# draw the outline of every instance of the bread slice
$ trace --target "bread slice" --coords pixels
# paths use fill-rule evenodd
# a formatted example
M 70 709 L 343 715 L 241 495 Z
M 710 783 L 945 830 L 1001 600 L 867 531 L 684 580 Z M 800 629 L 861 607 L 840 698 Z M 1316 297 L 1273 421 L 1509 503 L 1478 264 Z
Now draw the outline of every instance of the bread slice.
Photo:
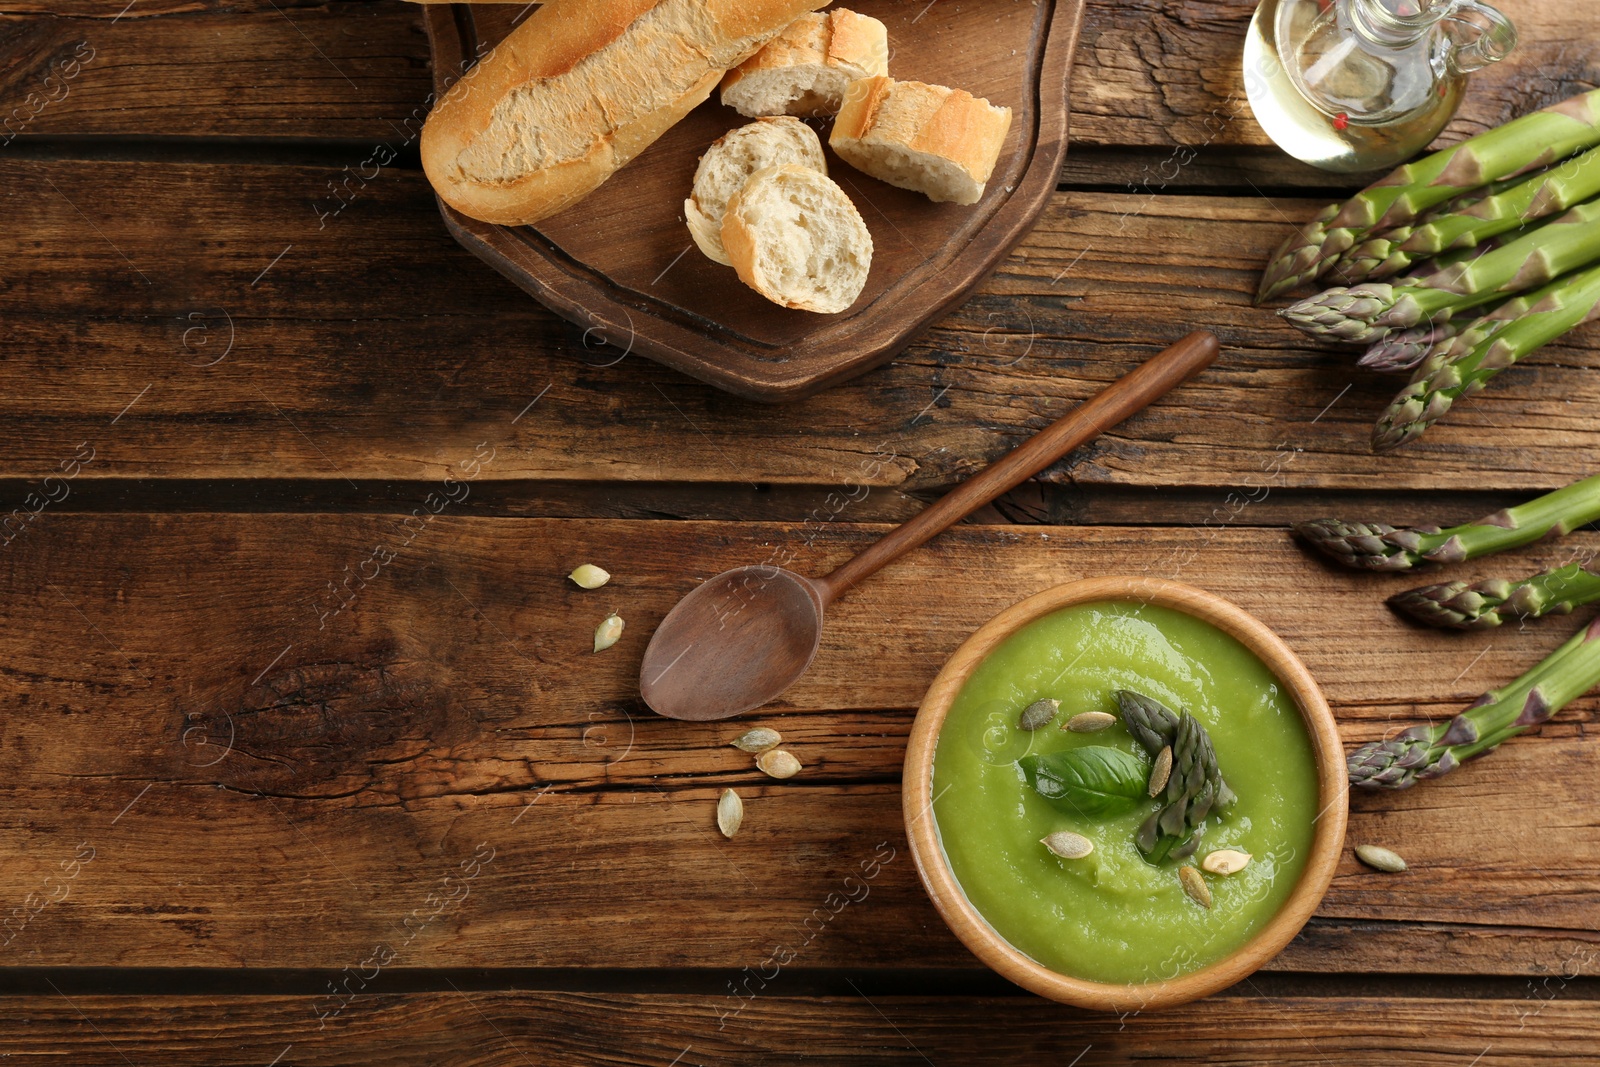
M 924 193 L 933 201 L 972 205 L 981 199 L 1012 122 L 1011 109 L 996 106 L 965 91 L 913 81 L 896 81 L 885 76 L 858 80 L 850 86 L 830 137 L 831 148 L 850 165 L 891 185 Z
M 444 95 L 425 123 L 420 146 L 424 170 L 443 201 L 472 217 L 499 225 L 535 223 L 586 196 L 711 94 L 725 71 L 746 59 L 798 17 L 825 5 L 826 0 L 547 0 Z
M 784 115 L 804 117 L 820 117 L 838 114 L 848 84 L 860 78 L 888 74 L 888 39 L 884 23 L 843 8 L 827 12 L 803 15 L 759 52 L 723 77 L 720 101 L 749 117 Z
M 871 234 L 847 194 L 827 176 L 804 166 L 786 165 L 757 171 L 731 200 L 723 223 L 722 240 L 740 279 L 767 298 L 786 307 L 822 313 L 836 313 L 848 309 L 860 295 L 869 274 L 873 248 Z
M 692 196 L 684 204 L 685 220 L 696 243 L 706 256 L 725 265 L 731 265 L 721 238 L 722 223 L 729 202 L 755 172 L 769 167 L 795 164 L 827 174 L 826 160 L 819 137 L 809 126 L 792 117 L 769 117 L 736 129 L 716 141 L 701 158 L 695 176 Z

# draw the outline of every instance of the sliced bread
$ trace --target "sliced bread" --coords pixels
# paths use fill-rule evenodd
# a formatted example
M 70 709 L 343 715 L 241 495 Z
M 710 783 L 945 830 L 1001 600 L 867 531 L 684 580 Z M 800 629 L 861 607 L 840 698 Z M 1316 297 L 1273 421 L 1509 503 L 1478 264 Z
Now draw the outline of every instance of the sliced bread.
M 838 114 L 848 84 L 860 78 L 888 74 L 888 44 L 886 26 L 876 19 L 842 8 L 827 12 L 803 15 L 759 52 L 726 74 L 721 85 L 721 102 L 750 117 L 780 115 L 820 117 Z
M 769 299 L 783 306 L 822 313 L 838 313 L 853 305 L 863 289 L 870 270 L 873 247 L 870 232 L 848 196 L 830 178 L 808 167 L 789 165 L 764 169 L 753 175 L 729 203 L 721 234 L 727 252 L 742 281 Z
M 723 245 L 721 230 L 728 203 L 754 173 L 765 168 L 790 164 L 804 166 L 826 174 L 826 160 L 819 137 L 808 125 L 792 117 L 769 117 L 731 131 L 718 140 L 702 155 L 695 175 L 692 195 L 684 204 L 685 219 L 695 243 L 711 260 L 732 266 Z
M 547 0 L 442 96 L 427 119 L 420 140 L 421 159 L 428 179 L 444 202 L 473 218 L 505 225 L 532 224 L 585 197 L 712 93 L 726 71 L 752 55 L 799 16 L 825 5 L 826 0 Z
M 850 165 L 889 184 L 923 193 L 934 201 L 973 204 L 980 201 L 1012 122 L 1012 111 L 959 89 L 882 77 L 858 79 L 849 88 L 830 137 L 830 146 Z

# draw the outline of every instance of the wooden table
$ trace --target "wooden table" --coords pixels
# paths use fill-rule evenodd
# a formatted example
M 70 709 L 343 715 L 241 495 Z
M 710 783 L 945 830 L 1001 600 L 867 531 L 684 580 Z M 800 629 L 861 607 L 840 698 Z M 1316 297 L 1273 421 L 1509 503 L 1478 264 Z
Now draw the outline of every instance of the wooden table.
M 1600 1036 L 1600 845 L 1593 696 L 1472 767 L 1407 794 L 1353 797 L 1350 838 L 1398 848 L 1413 871 L 1378 877 L 1347 856 L 1319 913 L 1285 954 L 1227 994 L 1159 1016 L 1102 1017 L 1025 996 L 982 968 L 950 935 L 921 891 L 903 841 L 898 782 L 904 741 L 923 687 L 963 636 L 1018 596 L 1076 576 L 1150 570 L 1231 596 L 1286 636 L 1324 685 L 1350 743 L 1454 709 L 1533 663 L 1571 631 L 1567 621 L 1456 638 L 1403 626 L 1381 603 L 1407 580 L 1338 573 L 1304 556 L 1282 526 L 1326 512 L 1403 522 L 1464 519 L 1592 472 L 1600 437 L 1600 329 L 1549 347 L 1397 456 L 1370 456 L 1368 426 L 1395 386 L 1248 305 L 1259 267 L 1289 226 L 1349 187 L 1270 150 L 1242 104 L 1236 58 L 1251 5 L 1240 0 L 1093 0 L 1073 88 L 1075 149 L 1041 224 L 982 289 L 889 367 L 782 409 L 738 401 L 608 346 L 555 318 L 452 244 L 416 163 L 429 66 L 417 8 L 389 1 L 14 0 L 0 17 L 0 113 L 15 115 L 0 157 L 0 442 L 6 541 L 0 555 L 3 978 L 0 1047 L 11 1063 L 348 1064 L 1122 1063 L 1127 1061 L 1495 1064 L 1593 1061 Z M 1194 324 L 1214 329 L 1227 347 L 1215 369 L 841 602 L 810 676 L 757 717 L 713 725 L 661 721 L 640 707 L 633 674 L 653 624 L 700 577 L 785 550 L 805 572 L 826 569 Z M 1600 83 L 1600 15 L 1589 4 L 1504 0 L 1526 41 L 1514 60 L 1478 77 L 1452 138 Z M 807 767 L 788 783 L 763 778 L 727 741 L 753 722 L 778 727 Z M 1459 570 L 1474 578 L 1600 550 L 1588 534 Z M 745 829 L 730 843 L 714 832 L 713 805 L 728 785 L 746 797 Z M 612 609 L 628 620 L 620 645 L 594 655 L 590 631 Z M 585 560 L 612 570 L 611 585 L 584 593 L 563 576 Z

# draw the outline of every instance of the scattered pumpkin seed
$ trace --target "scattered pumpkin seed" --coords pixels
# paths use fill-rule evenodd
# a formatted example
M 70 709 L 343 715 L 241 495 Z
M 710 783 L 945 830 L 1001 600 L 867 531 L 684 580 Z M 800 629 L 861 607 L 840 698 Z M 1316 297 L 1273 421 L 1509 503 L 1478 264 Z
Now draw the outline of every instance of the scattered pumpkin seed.
M 1116 716 L 1104 712 L 1092 711 L 1078 714 L 1069 719 L 1063 728 L 1070 731 L 1080 733 L 1089 733 L 1102 731 L 1112 726 L 1118 721 Z
M 1399 873 L 1407 870 L 1408 866 L 1404 859 L 1389 849 L 1369 844 L 1357 845 L 1354 852 L 1362 862 L 1377 870 L 1388 873 Z
M 583 589 L 592 590 L 605 585 L 610 579 L 611 575 L 606 570 L 591 564 L 583 564 L 574 569 L 569 575 L 570 579 Z
M 1092 841 L 1082 835 L 1068 831 L 1056 831 L 1040 840 L 1054 855 L 1066 859 L 1078 859 L 1088 856 L 1094 849 Z
M 778 779 L 786 779 L 794 776 L 803 768 L 800 762 L 792 753 L 782 749 L 773 749 L 761 753 L 756 760 L 757 767 L 765 774 Z
M 596 628 L 594 635 L 594 651 L 598 652 L 614 645 L 619 640 L 625 625 L 624 620 L 614 613 L 604 619 Z
M 1252 856 L 1247 852 L 1235 849 L 1222 849 L 1210 852 L 1203 859 L 1201 866 L 1205 871 L 1218 875 L 1231 875 L 1243 869 L 1250 863 Z
M 732 839 L 740 828 L 744 814 L 744 807 L 741 799 L 733 789 L 729 788 L 722 792 L 717 805 L 716 814 L 718 829 L 727 838 Z
M 760 754 L 779 745 L 782 740 L 781 736 L 777 731 L 767 728 L 760 727 L 749 730 L 730 743 L 741 751 L 752 754 Z
M 1046 698 L 1036 701 L 1023 710 L 1019 719 L 1019 728 L 1028 731 L 1035 731 L 1045 726 L 1054 719 L 1059 710 L 1060 700 Z
M 1201 873 L 1193 866 L 1185 865 L 1179 869 L 1179 879 L 1186 894 L 1197 903 L 1205 908 L 1210 909 L 1212 905 L 1212 894 Z
M 1148 796 L 1156 797 L 1165 789 L 1171 774 L 1173 763 L 1173 755 L 1171 745 L 1163 748 L 1155 759 L 1149 780 L 1147 791 Z

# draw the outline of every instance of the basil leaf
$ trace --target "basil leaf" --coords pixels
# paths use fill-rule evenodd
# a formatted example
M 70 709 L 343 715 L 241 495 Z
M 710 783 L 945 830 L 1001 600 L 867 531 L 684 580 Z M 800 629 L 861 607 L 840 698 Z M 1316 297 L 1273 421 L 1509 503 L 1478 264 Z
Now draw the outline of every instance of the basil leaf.
M 1127 810 L 1146 798 L 1149 770 L 1144 760 L 1120 750 L 1101 746 L 1087 746 L 1050 754 L 1025 756 L 1019 761 L 1030 786 L 1040 795 L 1062 811 L 1083 815 L 1111 814 Z

